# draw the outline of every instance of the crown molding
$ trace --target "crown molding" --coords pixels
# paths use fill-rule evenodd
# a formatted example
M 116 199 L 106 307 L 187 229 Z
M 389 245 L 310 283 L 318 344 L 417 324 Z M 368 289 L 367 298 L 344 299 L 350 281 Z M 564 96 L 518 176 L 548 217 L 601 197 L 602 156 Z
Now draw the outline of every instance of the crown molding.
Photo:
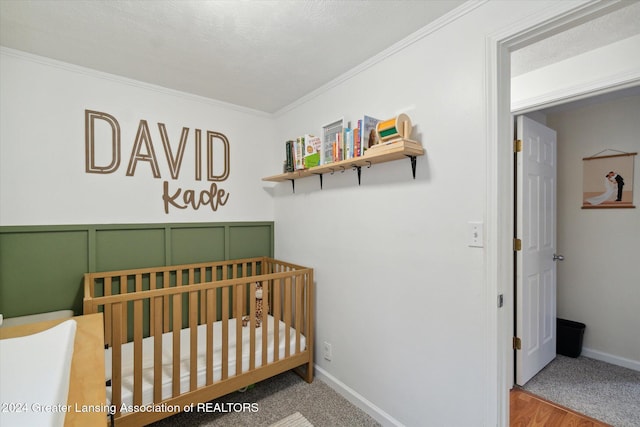
M 355 67 L 327 83 L 272 114 L 275 117 L 280 116 L 306 103 L 348 80 L 401 51 L 474 10 L 490 0 L 469 0 L 460 6 L 420 29 Z

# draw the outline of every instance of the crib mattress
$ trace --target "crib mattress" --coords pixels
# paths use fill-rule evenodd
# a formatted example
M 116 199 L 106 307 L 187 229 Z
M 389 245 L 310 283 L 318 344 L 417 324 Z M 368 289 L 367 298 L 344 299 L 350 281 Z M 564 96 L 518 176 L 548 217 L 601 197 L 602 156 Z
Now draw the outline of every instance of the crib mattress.
M 143 338 L 142 349 L 142 405 L 153 404 L 153 381 L 154 337 Z M 172 398 L 173 344 L 173 333 L 169 332 L 162 335 L 162 400 Z M 122 345 L 122 404 L 128 406 L 133 405 L 133 371 L 134 351 L 132 342 Z M 181 330 L 180 349 L 180 394 L 190 390 L 190 328 Z M 203 387 L 206 382 L 206 325 L 198 325 L 197 330 L 197 387 Z M 221 380 L 222 366 L 222 321 L 213 323 L 214 338 L 213 367 L 213 381 Z M 228 324 L 228 377 L 236 376 L 236 319 L 229 319 Z M 292 326 L 287 338 L 285 323 L 279 320 L 279 345 L 278 354 L 280 359 L 285 358 L 285 347 L 288 339 L 290 347 L 290 354 L 294 354 L 296 347 L 296 331 Z M 248 371 L 250 360 L 250 326 L 244 327 L 240 324 L 242 331 L 242 372 Z M 275 319 L 268 315 L 267 322 L 268 335 L 267 350 L 267 363 L 274 362 L 274 325 Z M 262 366 L 262 333 L 264 326 L 255 329 L 255 367 Z M 111 380 L 112 358 L 112 348 L 105 350 L 105 375 L 107 380 Z M 300 351 L 304 350 L 306 345 L 305 336 L 300 334 Z M 107 385 L 107 398 L 110 405 L 112 396 L 112 387 Z

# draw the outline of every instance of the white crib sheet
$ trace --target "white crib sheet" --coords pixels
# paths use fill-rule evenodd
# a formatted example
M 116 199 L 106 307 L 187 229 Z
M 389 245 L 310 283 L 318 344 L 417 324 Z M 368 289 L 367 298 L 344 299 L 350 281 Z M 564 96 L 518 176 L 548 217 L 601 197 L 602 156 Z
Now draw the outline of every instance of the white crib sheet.
M 153 337 L 148 337 L 143 340 L 142 406 L 153 403 L 153 372 L 154 346 Z M 133 404 L 133 342 L 122 345 L 122 404 L 129 406 Z M 164 333 L 162 339 L 162 400 L 172 397 L 172 375 L 173 333 Z M 190 360 L 190 328 L 181 330 L 180 349 L 181 366 L 180 373 L 180 393 L 189 392 L 190 382 L 189 364 Z M 197 360 L 197 387 L 204 386 L 206 381 L 206 325 L 198 325 L 197 332 L 198 355 Z M 214 336 L 213 377 L 214 381 L 221 380 L 222 360 L 221 344 L 222 340 L 222 321 L 213 323 Z M 230 319 L 228 328 L 229 334 L 228 357 L 228 373 L 229 377 L 235 376 L 236 368 L 236 319 Z M 250 354 L 250 326 L 244 327 L 240 325 L 242 332 L 242 372 L 249 370 Z M 274 320 L 273 316 L 268 316 L 267 323 L 268 332 L 267 353 L 267 360 L 270 364 L 274 359 Z M 261 328 L 256 328 L 255 357 L 255 367 L 262 366 L 262 336 L 264 323 Z M 284 322 L 279 321 L 279 359 L 285 358 L 285 347 L 287 339 Z M 111 379 L 112 360 L 111 355 L 113 349 L 109 348 L 105 352 L 105 372 L 107 381 Z M 296 347 L 296 330 L 291 326 L 289 336 L 290 354 L 294 354 Z M 305 349 L 306 343 L 305 337 L 301 333 L 300 346 L 301 351 Z M 110 404 L 112 396 L 112 386 L 107 386 L 107 398 Z

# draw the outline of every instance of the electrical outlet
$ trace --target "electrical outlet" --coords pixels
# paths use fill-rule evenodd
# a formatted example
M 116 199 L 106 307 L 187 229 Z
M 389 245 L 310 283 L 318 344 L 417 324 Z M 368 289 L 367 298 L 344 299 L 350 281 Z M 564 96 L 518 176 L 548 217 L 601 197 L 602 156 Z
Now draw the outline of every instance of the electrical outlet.
M 483 223 L 481 222 L 468 222 L 468 247 L 484 247 L 484 242 Z
M 325 360 L 331 361 L 332 357 L 332 347 L 331 343 L 325 341 L 324 343 L 323 352 L 323 356 Z

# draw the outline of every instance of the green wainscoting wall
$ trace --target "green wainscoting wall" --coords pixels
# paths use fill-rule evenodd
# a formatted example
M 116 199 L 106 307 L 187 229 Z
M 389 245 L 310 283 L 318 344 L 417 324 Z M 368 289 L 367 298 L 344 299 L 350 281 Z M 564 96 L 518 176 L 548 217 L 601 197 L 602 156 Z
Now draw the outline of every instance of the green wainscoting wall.
M 85 272 L 147 267 L 235 259 L 260 256 L 274 257 L 274 222 L 230 222 L 226 223 L 196 223 L 27 226 L 0 226 L 0 312 L 6 318 L 59 310 L 72 309 L 76 315 L 82 314 L 83 276 Z

